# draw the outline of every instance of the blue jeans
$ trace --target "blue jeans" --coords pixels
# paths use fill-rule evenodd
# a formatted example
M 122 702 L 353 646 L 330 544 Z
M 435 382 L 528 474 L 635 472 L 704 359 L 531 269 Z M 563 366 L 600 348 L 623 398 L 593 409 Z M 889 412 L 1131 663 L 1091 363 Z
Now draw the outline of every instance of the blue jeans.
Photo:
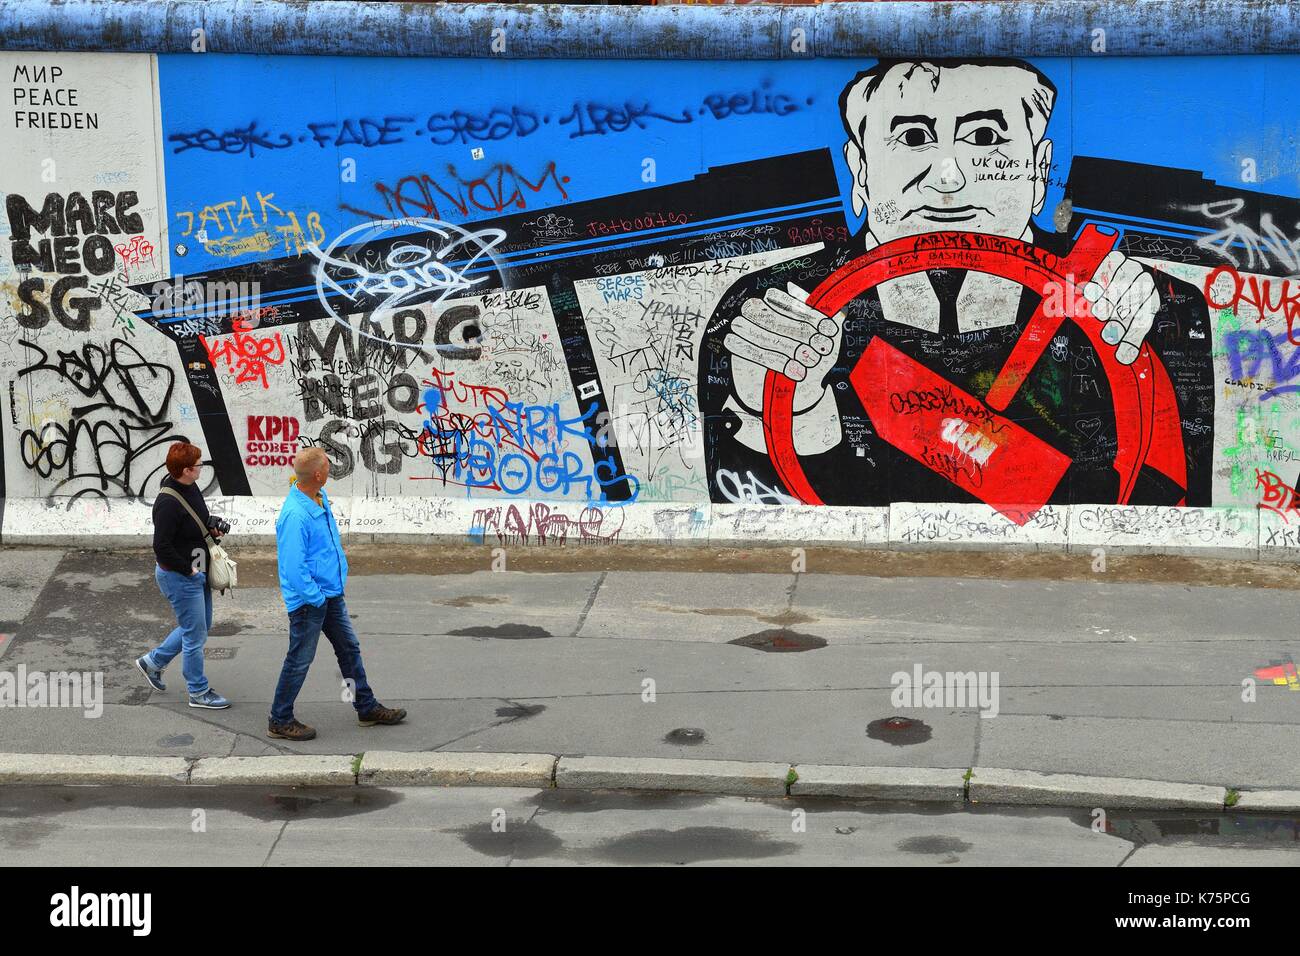
M 270 717 L 272 723 L 280 726 L 294 720 L 294 705 L 316 653 L 319 636 L 323 632 L 333 647 L 340 671 L 345 679 L 353 681 L 353 705 L 358 714 L 365 714 L 379 705 L 369 685 L 364 671 L 358 639 L 351 625 L 344 599 L 342 595 L 329 598 L 320 606 L 304 605 L 289 614 L 289 648 L 276 689 Z
M 191 696 L 199 696 L 210 688 L 204 672 L 203 650 L 212 621 L 213 609 L 211 591 L 206 586 L 206 574 L 202 572 L 186 575 L 156 566 L 156 580 L 162 593 L 172 605 L 179 624 L 146 658 L 153 667 L 161 671 L 179 654 L 183 653 L 182 670 Z

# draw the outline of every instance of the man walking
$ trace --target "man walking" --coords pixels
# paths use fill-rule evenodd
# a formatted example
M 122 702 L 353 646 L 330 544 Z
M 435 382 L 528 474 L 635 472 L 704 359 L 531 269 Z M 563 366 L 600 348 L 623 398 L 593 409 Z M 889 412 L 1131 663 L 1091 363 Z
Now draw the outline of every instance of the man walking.
M 330 504 L 323 487 L 329 477 L 329 461 L 323 450 L 314 447 L 302 450 L 294 459 L 296 482 L 282 507 L 276 523 L 279 580 L 290 622 L 289 648 L 277 686 L 266 736 L 299 741 L 314 739 L 317 731 L 294 718 L 294 703 L 313 660 L 322 630 L 332 646 L 362 727 L 397 724 L 406 717 L 406 710 L 383 707 L 376 699 L 366 679 L 358 640 L 352 628 L 343 595 L 348 566 Z

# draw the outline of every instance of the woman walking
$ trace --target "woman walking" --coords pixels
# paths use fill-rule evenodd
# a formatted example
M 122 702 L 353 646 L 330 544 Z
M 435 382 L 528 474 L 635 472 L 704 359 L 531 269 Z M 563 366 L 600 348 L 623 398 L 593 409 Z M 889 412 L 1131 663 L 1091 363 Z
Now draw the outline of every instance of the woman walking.
M 207 577 L 209 555 L 205 537 L 209 533 L 214 540 L 230 529 L 223 520 L 210 516 L 197 482 L 201 468 L 201 449 L 184 441 L 172 444 L 165 459 L 169 477 L 164 479 L 153 507 L 153 546 L 157 562 L 155 576 L 159 587 L 174 609 L 178 625 L 157 648 L 136 660 L 136 665 L 154 690 L 165 691 L 161 673 L 178 654 L 182 655 L 182 672 L 188 687 L 190 708 L 225 709 L 231 704 L 211 688 L 204 673 L 203 650 L 212 621 L 212 596 Z

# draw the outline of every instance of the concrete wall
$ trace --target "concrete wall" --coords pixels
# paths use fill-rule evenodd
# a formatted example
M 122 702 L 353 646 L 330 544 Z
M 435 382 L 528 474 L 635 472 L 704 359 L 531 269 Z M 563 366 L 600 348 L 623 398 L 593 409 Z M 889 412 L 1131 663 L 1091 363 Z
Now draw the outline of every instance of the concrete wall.
M 870 546 L 1176 550 L 1295 560 L 1300 553 L 1300 354 L 1300 165 L 1292 132 L 1300 101 L 1289 85 L 1297 36 L 1288 7 L 1244 4 L 842 4 L 813 8 L 535 8 L 341 4 L 43 4 L 0 2 L 0 328 L 4 541 L 125 540 L 145 533 L 167 446 L 183 436 L 206 450 L 209 493 L 246 535 L 270 532 L 296 447 L 321 445 L 334 461 L 333 493 L 356 536 L 469 536 L 491 542 L 597 543 L 623 540 L 849 542 Z

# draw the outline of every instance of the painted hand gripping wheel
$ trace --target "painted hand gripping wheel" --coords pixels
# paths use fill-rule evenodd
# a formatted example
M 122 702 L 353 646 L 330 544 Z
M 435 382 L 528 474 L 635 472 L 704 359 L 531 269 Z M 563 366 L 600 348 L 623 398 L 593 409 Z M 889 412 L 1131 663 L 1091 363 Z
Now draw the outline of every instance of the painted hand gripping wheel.
M 977 233 L 937 232 L 891 240 L 837 270 L 811 293 L 809 304 L 830 318 L 857 296 L 887 280 L 954 265 L 1018 282 L 1043 297 L 983 401 L 964 392 L 877 337 L 872 340 L 849 375 L 854 388 L 882 439 L 924 465 L 928 448 L 944 439 L 981 461 L 980 471 L 958 471 L 949 476 L 956 484 L 1020 525 L 1047 501 L 1070 465 L 1070 458 L 1001 415 L 1066 318 L 1078 325 L 1096 350 L 1110 385 L 1119 437 L 1114 466 L 1120 477 L 1118 504 L 1127 504 L 1143 464 L 1153 467 L 1186 490 L 1186 464 L 1176 396 L 1165 368 L 1145 343 L 1132 365 L 1121 364 L 1102 341 L 1102 326 L 1078 290 L 1091 278 L 1105 256 L 1116 247 L 1119 233 L 1087 225 L 1066 257 L 1058 257 L 1020 241 Z M 804 472 L 794 446 L 793 405 L 796 381 L 770 369 L 765 376 L 763 428 L 773 464 L 789 491 L 806 504 L 823 504 Z M 894 414 L 885 396 L 892 390 L 942 388 L 978 412 L 955 430 L 943 409 L 923 409 L 904 418 Z M 1059 316 L 1049 316 L 1049 302 L 1070 303 Z

